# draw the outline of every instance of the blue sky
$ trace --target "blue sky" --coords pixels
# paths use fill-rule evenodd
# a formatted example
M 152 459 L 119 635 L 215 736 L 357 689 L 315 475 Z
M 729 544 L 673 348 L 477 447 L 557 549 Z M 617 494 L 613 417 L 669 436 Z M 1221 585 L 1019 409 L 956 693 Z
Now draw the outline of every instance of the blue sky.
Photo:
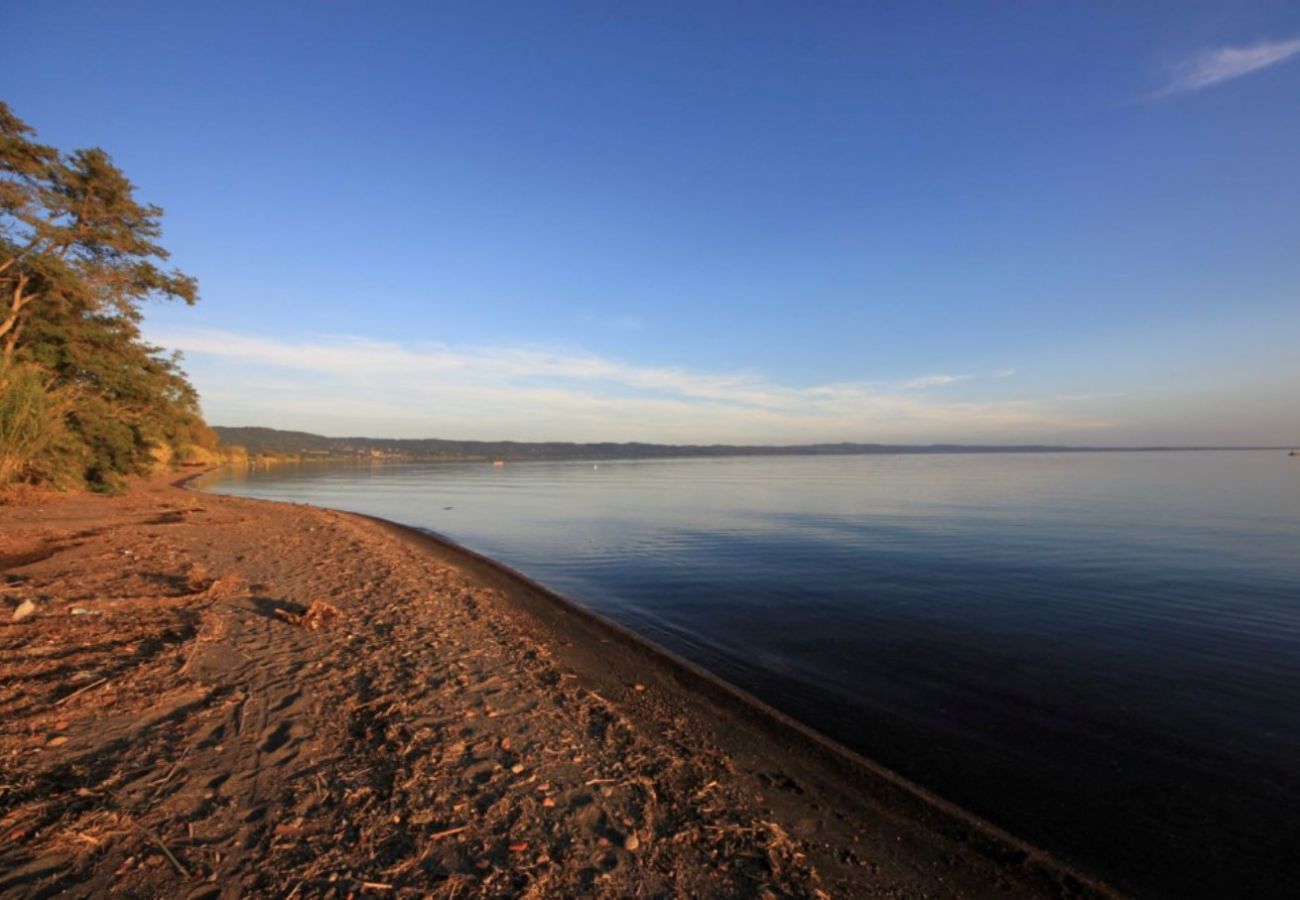
M 1236 444 L 1300 442 L 1300 6 L 1292 2 L 1008 3 L 22 3 L 0 0 L 4 30 L 43 52 L 0 55 L 0 93 L 50 144 L 105 147 L 139 186 L 139 196 L 167 208 L 165 243 L 203 288 L 197 308 L 152 307 L 145 328 L 154 341 L 182 349 L 210 420 L 348 434 L 536 439 L 799 442 L 828 440 Z

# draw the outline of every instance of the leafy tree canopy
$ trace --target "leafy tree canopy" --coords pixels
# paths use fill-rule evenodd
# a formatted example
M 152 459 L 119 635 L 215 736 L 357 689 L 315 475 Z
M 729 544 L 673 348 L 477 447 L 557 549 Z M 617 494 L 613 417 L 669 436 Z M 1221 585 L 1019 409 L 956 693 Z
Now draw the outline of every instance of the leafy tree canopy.
M 25 433 L 21 452 L 13 435 L 0 429 L 0 476 L 67 484 L 83 481 L 95 486 L 116 486 L 124 474 L 139 473 L 166 459 L 202 456 L 215 446 L 215 437 L 201 419 L 197 395 L 178 365 L 178 359 L 144 342 L 140 334 L 141 304 L 152 299 L 197 300 L 197 281 L 182 272 L 162 268 L 169 254 L 160 244 L 162 209 L 136 201 L 132 184 L 104 151 L 94 147 L 65 154 L 38 142 L 34 131 L 0 101 L 0 421 L 4 405 L 25 397 L 23 410 L 34 409 L 31 393 L 34 382 L 49 396 L 44 419 L 28 414 L 7 420 L 47 429 L 42 440 Z

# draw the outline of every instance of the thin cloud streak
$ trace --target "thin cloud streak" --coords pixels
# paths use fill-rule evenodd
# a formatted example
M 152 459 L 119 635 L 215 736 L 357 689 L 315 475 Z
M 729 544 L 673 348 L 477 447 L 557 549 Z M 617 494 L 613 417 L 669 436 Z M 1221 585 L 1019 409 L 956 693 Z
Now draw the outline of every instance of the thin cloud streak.
M 922 390 L 935 387 L 941 387 L 968 381 L 974 378 L 974 375 L 964 374 L 957 375 L 949 374 L 935 374 L 907 380 L 901 383 L 900 387 L 911 390 Z
M 1300 53 L 1300 37 L 1288 40 L 1263 42 L 1244 47 L 1224 47 L 1204 52 L 1176 67 L 1173 80 L 1162 90 L 1156 93 L 1152 99 L 1204 89 L 1285 62 Z
M 841 382 L 809 386 L 782 385 L 753 372 L 702 372 L 670 367 L 637 366 L 591 354 L 567 354 L 544 348 L 520 347 L 455 348 L 439 344 L 411 345 L 363 338 L 323 336 L 295 342 L 218 330 L 188 329 L 149 334 L 152 341 L 182 350 L 211 418 L 226 424 L 255 424 L 382 436 L 430 436 L 565 440 L 796 443 L 824 441 L 1013 441 L 1096 431 L 1111 424 L 1097 417 L 1066 414 L 1029 401 L 938 401 L 916 389 L 970 380 L 972 376 L 934 376 L 893 384 Z

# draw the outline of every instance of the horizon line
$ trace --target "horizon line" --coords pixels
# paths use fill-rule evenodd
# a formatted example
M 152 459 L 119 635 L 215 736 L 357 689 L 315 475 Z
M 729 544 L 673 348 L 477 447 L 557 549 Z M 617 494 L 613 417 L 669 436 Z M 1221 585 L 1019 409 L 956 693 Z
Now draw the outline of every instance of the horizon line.
M 776 443 L 768 444 L 698 443 L 693 444 L 663 443 L 647 440 L 624 441 L 602 440 L 544 440 L 425 437 L 411 438 L 359 435 L 330 435 L 313 432 L 252 425 L 242 426 L 212 425 L 212 429 L 255 430 L 284 434 L 298 434 L 335 441 L 382 441 L 398 443 L 437 442 L 456 444 L 482 444 L 553 445 L 579 447 L 604 445 L 620 447 L 641 446 L 674 449 L 798 449 L 840 447 L 863 447 L 917 449 L 972 449 L 988 451 L 1007 450 L 1033 450 L 1067 452 L 1115 452 L 1269 450 L 1288 451 L 1300 448 L 1300 441 L 1284 444 L 1188 444 L 1112 445 L 1044 444 L 1037 443 L 997 444 L 947 442 L 901 443 L 842 440 L 791 444 Z

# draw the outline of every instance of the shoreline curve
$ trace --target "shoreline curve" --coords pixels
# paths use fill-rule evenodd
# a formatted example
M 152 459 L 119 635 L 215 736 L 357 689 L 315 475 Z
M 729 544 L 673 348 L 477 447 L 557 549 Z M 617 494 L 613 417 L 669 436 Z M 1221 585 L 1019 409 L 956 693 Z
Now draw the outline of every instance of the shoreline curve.
M 546 629 L 550 643 L 569 651 L 567 661 L 614 692 L 627 690 L 627 672 L 654 673 L 660 683 L 670 683 L 680 695 L 677 700 L 705 717 L 722 744 L 742 745 L 748 737 L 760 736 L 767 744 L 758 751 L 759 756 L 777 750 L 783 762 L 793 763 L 828 796 L 838 796 L 843 807 L 845 796 L 964 848 L 1011 874 L 1034 894 L 1074 898 L 1112 898 L 1125 896 L 1104 882 L 1078 870 L 1049 852 L 1031 845 L 990 822 L 821 733 L 718 676 L 507 565 L 443 535 L 373 515 L 291 502 L 240 497 L 244 501 L 309 507 L 372 522 L 396 538 L 466 572 L 489 587 L 501 590 L 510 605 Z M 172 483 L 177 487 L 198 493 L 208 493 L 194 483 L 218 467 L 191 474 Z M 622 655 L 609 653 L 610 644 L 616 644 Z

